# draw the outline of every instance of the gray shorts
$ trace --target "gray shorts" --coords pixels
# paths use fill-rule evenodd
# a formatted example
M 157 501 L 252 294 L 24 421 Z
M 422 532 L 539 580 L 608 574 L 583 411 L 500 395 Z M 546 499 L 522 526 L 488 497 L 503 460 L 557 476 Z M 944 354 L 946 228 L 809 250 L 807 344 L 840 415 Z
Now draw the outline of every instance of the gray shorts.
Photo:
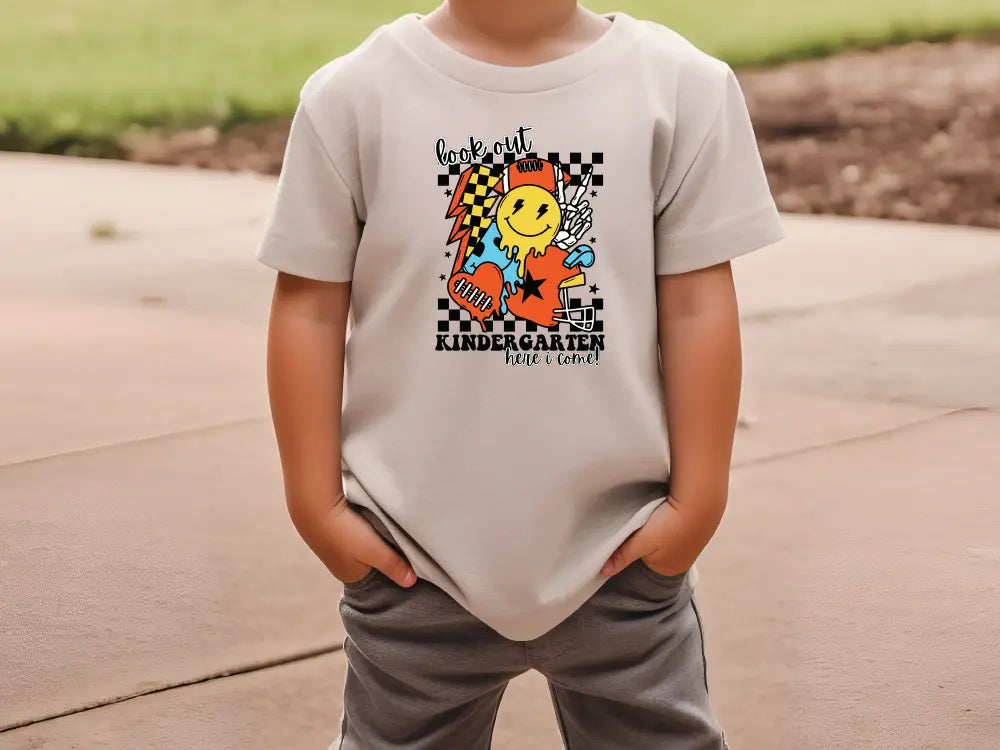
M 469 613 L 440 588 L 422 579 L 406 590 L 375 569 L 358 581 L 345 586 L 339 607 L 346 633 L 344 644 L 348 664 L 339 734 L 328 750 L 489 750 L 500 700 L 510 680 L 532 668 L 546 677 L 564 745 L 569 750 L 725 750 L 727 744 L 709 703 L 701 621 L 687 575 L 662 576 L 638 560 L 606 582 L 585 604 L 553 629 L 531 641 L 515 641 L 504 638 Z

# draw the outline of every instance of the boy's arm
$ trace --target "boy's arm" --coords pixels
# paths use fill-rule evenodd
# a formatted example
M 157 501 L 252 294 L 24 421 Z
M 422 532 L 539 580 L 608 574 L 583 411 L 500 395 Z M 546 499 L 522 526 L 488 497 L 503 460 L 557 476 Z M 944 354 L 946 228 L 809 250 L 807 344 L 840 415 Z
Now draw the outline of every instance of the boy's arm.
M 342 487 L 340 433 L 346 329 L 351 283 L 316 281 L 280 272 L 275 285 L 268 332 L 267 369 L 271 410 L 283 470 L 287 507 L 298 533 L 334 576 L 343 581 L 359 580 L 373 566 L 403 586 L 412 585 L 417 578 L 405 560 L 373 530 L 369 523 L 348 506 Z
M 726 507 L 731 456 L 738 413 L 742 365 L 738 310 L 730 263 L 725 262 L 693 272 L 657 276 L 660 352 L 670 448 L 670 495 L 640 528 L 619 547 L 601 570 L 604 575 L 613 575 L 641 556 L 655 571 L 671 576 L 683 572 L 692 565 L 717 528 Z

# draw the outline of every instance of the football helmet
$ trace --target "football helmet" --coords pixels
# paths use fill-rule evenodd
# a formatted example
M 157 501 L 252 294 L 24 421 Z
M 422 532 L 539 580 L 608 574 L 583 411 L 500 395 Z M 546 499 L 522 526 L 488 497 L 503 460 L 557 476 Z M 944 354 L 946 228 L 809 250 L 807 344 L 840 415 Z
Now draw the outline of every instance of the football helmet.
M 559 291 L 559 299 L 562 306 L 553 310 L 553 320 L 559 323 L 566 323 L 578 330 L 589 333 L 593 330 L 596 317 L 596 312 L 593 305 L 571 307 L 569 290 L 564 288 Z

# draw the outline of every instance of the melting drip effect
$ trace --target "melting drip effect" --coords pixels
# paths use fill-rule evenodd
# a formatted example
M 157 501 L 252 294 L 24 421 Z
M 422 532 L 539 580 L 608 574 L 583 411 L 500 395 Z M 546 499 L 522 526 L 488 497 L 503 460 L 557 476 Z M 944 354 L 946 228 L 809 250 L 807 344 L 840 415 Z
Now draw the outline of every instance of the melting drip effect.
M 529 254 L 536 256 L 544 255 L 546 250 L 544 246 L 540 249 L 533 247 L 521 248 L 517 245 L 512 245 L 502 244 L 501 249 L 509 260 L 516 264 L 518 280 L 523 279 L 525 271 L 525 261 Z

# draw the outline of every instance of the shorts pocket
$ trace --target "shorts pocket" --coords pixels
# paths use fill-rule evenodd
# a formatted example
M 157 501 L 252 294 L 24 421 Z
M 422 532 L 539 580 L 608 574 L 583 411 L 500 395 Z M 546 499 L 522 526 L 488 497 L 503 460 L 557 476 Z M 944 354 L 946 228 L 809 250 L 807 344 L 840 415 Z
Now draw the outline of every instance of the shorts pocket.
M 691 591 L 689 571 L 680 574 L 668 576 L 657 572 L 640 559 L 637 559 L 617 574 L 611 577 L 610 582 L 603 592 L 610 602 L 621 596 L 623 602 L 612 605 L 616 607 L 622 606 L 632 611 L 655 611 L 661 614 L 677 611 L 684 606 Z
M 682 572 L 678 574 L 668 575 L 660 573 L 649 566 L 643 558 L 638 558 L 635 562 L 643 572 L 647 576 L 653 580 L 668 585 L 676 585 L 683 581 L 687 576 L 689 572 L 688 570 Z

